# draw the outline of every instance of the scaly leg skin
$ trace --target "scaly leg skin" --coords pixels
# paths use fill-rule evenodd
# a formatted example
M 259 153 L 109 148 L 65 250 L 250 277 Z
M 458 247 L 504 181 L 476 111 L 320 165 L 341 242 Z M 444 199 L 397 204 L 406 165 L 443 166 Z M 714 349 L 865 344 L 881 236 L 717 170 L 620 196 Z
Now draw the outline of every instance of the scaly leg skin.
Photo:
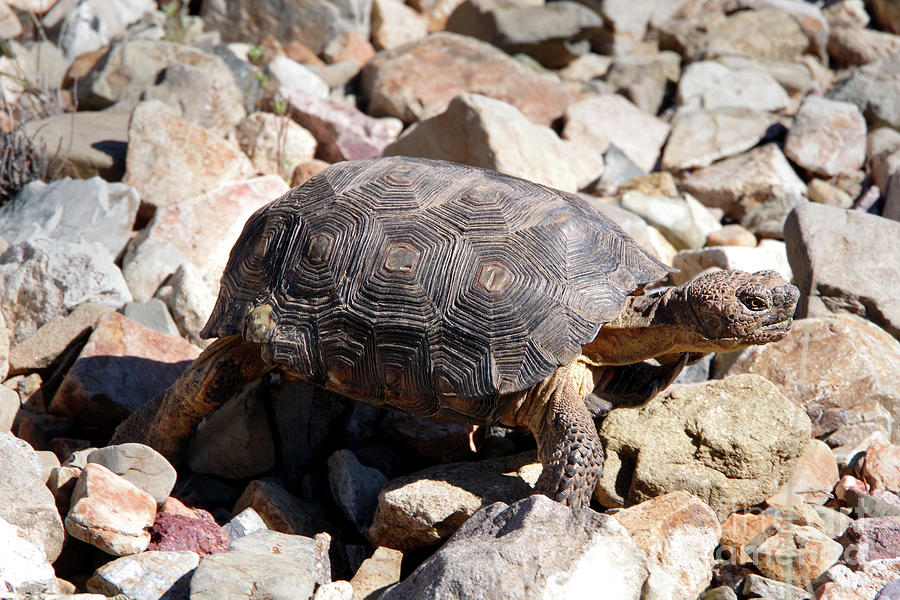
M 536 486 L 536 491 L 576 509 L 588 507 L 595 488 L 602 474 L 604 456 L 602 446 L 590 413 L 573 380 L 563 379 L 551 390 L 544 415 L 532 427 L 538 446 L 538 453 L 543 469 Z
M 176 460 L 198 424 L 206 416 L 218 409 L 249 382 L 260 377 L 274 367 L 262 361 L 258 344 L 246 342 L 238 335 L 218 339 L 203 352 L 168 389 L 133 413 L 118 426 L 109 444 L 137 442 L 151 446 L 172 462 Z

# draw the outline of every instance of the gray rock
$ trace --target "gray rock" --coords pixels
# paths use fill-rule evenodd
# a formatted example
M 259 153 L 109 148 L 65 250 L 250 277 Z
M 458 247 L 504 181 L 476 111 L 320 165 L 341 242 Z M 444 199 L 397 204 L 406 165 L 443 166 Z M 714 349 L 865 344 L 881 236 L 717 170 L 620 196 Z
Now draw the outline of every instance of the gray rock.
M 884 586 L 875 597 L 875 600 L 895 600 L 900 597 L 900 578 L 898 578 Z
M 385 148 L 384 154 L 389 156 L 402 155 L 441 159 L 491 169 L 518 176 L 552 187 L 572 192 L 584 187 L 599 177 L 603 170 L 602 153 L 581 142 L 561 140 L 552 129 L 532 123 L 512 105 L 489 97 L 475 94 L 462 94 L 451 101 L 444 113 L 420 122 L 409 128 L 398 140 Z
M 259 173 L 279 174 L 288 179 L 297 165 L 313 159 L 316 153 L 317 141 L 310 132 L 286 116 L 281 116 L 264 112 L 256 112 L 247 116 L 238 126 L 236 133 L 237 140 L 241 148 L 248 156 Z
M 37 457 L 30 445 L 8 433 L 0 433 L 0 464 L 5 465 L 0 471 L 0 518 L 10 525 L 18 528 L 20 536 L 32 544 L 43 553 L 46 560 L 51 562 L 55 560 L 61 552 L 64 536 L 62 522 L 56 508 L 54 499 L 42 478 L 41 466 Z M 8 530 L 6 535 L 12 535 Z
M 752 272 L 763 270 L 776 270 L 788 281 L 792 281 L 792 273 L 788 260 L 784 242 L 776 240 L 764 239 L 755 247 L 725 246 L 706 247 L 698 250 L 683 250 L 674 257 L 672 265 L 681 272 L 672 275 L 672 281 L 677 285 L 684 283 L 710 268 L 725 270 L 742 270 Z
M 51 593 L 60 591 L 53 568 L 43 550 L 32 543 L 21 529 L 0 516 L 0 584 L 5 592 L 3 598 L 10 592 L 25 594 L 38 594 L 43 599 L 45 592 Z
M 736 593 L 731 587 L 725 586 L 721 586 L 708 589 L 699 596 L 697 600 L 738 600 Z
M 785 142 L 785 154 L 798 165 L 817 174 L 830 177 L 860 169 L 865 159 L 866 151 L 866 124 L 858 108 L 854 104 L 812 96 L 806 98 L 800 107 Z
M 40 239 L 19 242 L 10 246 L 0 257 L 0 306 L 7 322 L 13 324 L 10 329 L 12 344 L 32 334 L 41 326 L 55 317 L 67 315 L 85 301 L 118 308 L 133 299 L 119 270 L 112 261 L 105 246 L 95 243 L 89 244 Z
M 695 199 L 689 196 L 672 198 L 667 196 L 646 194 L 636 191 L 628 191 L 621 198 L 622 207 L 644 218 L 647 222 L 660 230 L 676 249 L 699 249 L 705 244 L 708 234 L 721 228 L 721 224 L 708 210 Z
M 122 594 L 133 600 L 187 599 L 188 595 L 190 575 L 200 562 L 200 556 L 192 551 L 147 551 L 134 555 L 121 557 L 98 568 L 87 582 L 85 588 L 89 591 L 110 596 Z
M 883 259 L 900 255 L 900 223 L 857 211 L 850 211 L 813 203 L 797 206 L 789 216 L 785 226 L 788 257 L 801 293 L 798 315 L 821 315 L 827 312 L 850 312 L 870 319 L 900 340 L 900 298 L 893 283 L 900 280 L 900 261 Z
M 10 433 L 17 414 L 21 406 L 20 400 L 18 394 L 13 390 L 5 386 L 0 386 L 0 433 Z
M 152 495 L 159 506 L 163 505 L 168 498 L 176 482 L 177 473 L 170 463 L 160 454 L 148 446 L 137 443 L 126 443 L 106 447 L 95 450 L 88 455 L 87 462 L 100 464 Z
M 605 81 L 616 91 L 624 95 L 641 109 L 652 115 L 657 114 L 670 91 L 677 83 L 681 75 L 681 56 L 668 50 L 657 53 L 644 55 L 631 53 L 616 57 L 605 77 Z
M 698 61 L 687 66 L 678 84 L 678 100 L 680 104 L 679 110 L 707 109 L 725 106 L 740 106 L 762 111 L 776 111 L 786 108 L 789 103 L 789 96 L 774 77 L 761 67 L 751 68 L 733 69 L 715 61 Z
M 122 310 L 123 315 L 132 320 L 148 327 L 160 333 L 168 335 L 179 335 L 179 331 L 165 303 L 156 297 L 149 300 L 141 303 L 131 302 L 126 304 Z
M 229 520 L 223 527 L 228 533 L 232 542 L 240 538 L 264 529 L 267 529 L 266 525 L 257 512 L 252 508 L 248 507 Z
M 750 573 L 745 576 L 741 585 L 741 593 L 743 598 L 758 598 L 762 600 L 813 600 L 813 595 L 801 588 Z
M 611 598 L 640 599 L 648 571 L 644 555 L 633 543 L 625 530 L 611 517 L 588 510 L 573 511 L 539 494 L 509 505 L 499 502 L 486 507 L 471 517 L 444 546 L 403 581 L 383 594 L 382 600 L 420 599 L 425 597 L 474 600 L 498 598 L 567 598 L 588 597 L 600 589 Z
M 594 189 L 598 190 L 602 193 L 615 193 L 619 186 L 637 177 L 643 176 L 647 173 L 615 145 L 611 143 L 603 154 L 604 164 L 604 171 Z
M 26 240 L 45 238 L 59 242 L 98 243 L 107 249 L 110 261 L 114 261 L 124 248 L 130 238 L 140 202 L 139 195 L 135 189 L 120 183 L 108 183 L 97 176 L 84 180 L 65 178 L 48 184 L 38 181 L 26 185 L 14 201 L 3 205 L 0 209 L 0 235 L 11 244 Z
M 300 91 L 318 98 L 327 98 L 329 94 L 329 86 L 309 68 L 283 55 L 278 55 L 266 66 L 266 71 L 283 89 L 294 91 Z
M 216 295 L 205 280 L 201 271 L 189 263 L 182 263 L 156 292 L 155 298 L 165 303 L 172 315 L 177 329 L 177 333 L 199 346 L 204 347 L 208 346 L 212 341 L 201 338 L 200 333 L 213 309 L 216 301 Z
M 301 500 L 286 490 L 276 479 L 260 479 L 250 482 L 233 508 L 233 513 L 239 513 L 248 507 L 253 508 L 261 517 L 269 529 L 299 535 L 312 536 L 329 529 L 329 520 L 323 509 L 317 505 Z
M 607 454 L 603 476 L 594 496 L 605 506 L 616 507 L 637 503 L 668 492 L 684 490 L 706 501 L 721 519 L 740 507 L 752 506 L 774 494 L 790 474 L 791 460 L 801 454 L 809 441 L 810 423 L 805 413 L 781 394 L 775 386 L 760 376 L 740 375 L 725 380 L 672 388 L 640 407 L 613 409 L 598 430 Z
M 855 104 L 863 114 L 870 128 L 885 126 L 900 129 L 900 65 L 900 51 L 880 61 L 852 69 L 848 74 L 835 83 L 825 96 L 831 99 Z
M 155 9 L 155 3 L 151 0 L 117 0 L 113 1 L 95 0 L 85 0 L 76 3 L 67 14 L 63 23 L 60 45 L 69 61 L 82 54 L 107 46 L 114 39 L 124 35 L 127 27 L 137 21 L 146 13 Z
M 388 482 L 388 478 L 377 469 L 363 465 L 349 449 L 335 451 L 328 460 L 328 475 L 331 492 L 333 497 L 343 513 L 363 534 L 371 524 L 377 506 L 379 493 Z

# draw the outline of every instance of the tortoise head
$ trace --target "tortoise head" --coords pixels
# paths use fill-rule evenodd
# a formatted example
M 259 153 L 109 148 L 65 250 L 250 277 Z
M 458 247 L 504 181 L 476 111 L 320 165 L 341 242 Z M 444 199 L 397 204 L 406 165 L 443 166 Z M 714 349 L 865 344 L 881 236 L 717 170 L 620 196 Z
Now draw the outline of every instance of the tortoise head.
M 800 293 L 797 287 L 787 282 L 775 271 L 767 270 L 754 273 L 739 271 L 721 271 L 705 274 L 677 288 L 677 296 L 684 304 L 683 311 L 678 311 L 688 319 L 694 319 L 697 332 L 710 341 L 736 349 L 750 345 L 768 343 L 782 339 L 790 330 L 793 316 Z

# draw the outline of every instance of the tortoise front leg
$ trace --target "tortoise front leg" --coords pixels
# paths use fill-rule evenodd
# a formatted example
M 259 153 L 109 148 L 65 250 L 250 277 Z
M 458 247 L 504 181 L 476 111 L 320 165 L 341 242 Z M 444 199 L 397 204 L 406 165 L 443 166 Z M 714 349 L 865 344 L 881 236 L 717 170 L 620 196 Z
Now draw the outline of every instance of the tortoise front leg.
M 110 443 L 138 442 L 151 446 L 172 462 L 176 459 L 201 420 L 219 408 L 251 381 L 260 377 L 274 367 L 261 359 L 259 345 L 244 341 L 239 334 L 218 339 L 203 352 L 168 389 L 133 413 L 118 426 Z
M 546 401 L 546 410 L 533 421 L 531 428 L 538 444 L 538 456 L 542 463 L 543 469 L 536 486 L 536 491 L 573 508 L 588 507 L 595 488 L 602 474 L 604 455 L 601 443 L 593 420 L 576 383 L 563 368 L 557 371 L 558 376 L 552 377 L 552 386 L 538 388 L 537 402 Z

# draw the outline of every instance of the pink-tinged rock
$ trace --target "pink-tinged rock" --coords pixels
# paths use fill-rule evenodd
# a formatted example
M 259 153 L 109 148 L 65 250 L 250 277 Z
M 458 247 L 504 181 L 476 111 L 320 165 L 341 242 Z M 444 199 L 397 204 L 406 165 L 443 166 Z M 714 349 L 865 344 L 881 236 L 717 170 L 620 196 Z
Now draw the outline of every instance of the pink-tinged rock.
M 264 112 L 256 112 L 247 116 L 237 127 L 236 136 L 241 148 L 250 158 L 257 172 L 265 174 L 276 174 L 286 178 L 290 176 L 293 170 L 297 165 L 313 158 L 316 150 L 316 140 L 307 130 L 286 117 Z
M 599 152 L 604 152 L 610 143 L 614 145 L 646 172 L 653 170 L 670 130 L 668 123 L 642 110 L 617 93 L 598 96 L 592 96 L 574 103 L 568 107 L 565 117 L 566 124 L 561 135 L 566 139 L 579 140 L 588 143 Z
M 381 156 L 383 149 L 397 137 L 399 130 L 385 121 L 370 117 L 348 104 L 332 100 L 318 98 L 300 91 L 283 89 L 279 92 L 286 100 L 289 114 L 293 120 L 311 133 L 318 143 L 318 155 L 325 160 L 331 162 L 372 158 Z
M 246 221 L 253 212 L 283 194 L 289 188 L 279 176 L 270 175 L 226 184 L 180 204 L 158 209 L 152 221 L 133 241 L 123 261 L 123 274 L 138 303 L 149 300 L 166 278 L 173 274 L 182 262 L 191 264 L 199 270 L 213 294 L 217 293 L 219 281 L 231 248 L 240 234 Z M 171 256 L 169 261 L 156 260 L 161 252 Z
M 720 548 L 717 552 L 717 557 L 728 561 L 734 564 L 742 564 L 751 562 L 751 559 L 744 549 L 747 544 L 758 535 L 780 521 L 773 515 L 735 512 L 728 516 L 722 524 L 721 531 Z
M 120 556 L 141 552 L 147 548 L 151 538 L 149 529 L 153 524 L 156 513 L 156 502 L 151 495 L 99 464 L 91 463 L 86 466 L 78 480 L 72 495 L 72 505 L 65 520 L 66 529 L 69 534 L 110 554 Z
M 129 126 L 125 176 L 123 182 L 137 189 L 144 203 L 157 207 L 171 206 L 212 190 L 225 182 L 242 179 L 251 175 L 254 169 L 249 159 L 238 147 L 199 126 L 187 122 L 171 107 L 158 101 L 145 101 L 134 108 Z
M 834 487 L 834 493 L 835 497 L 841 500 L 845 500 L 847 495 L 847 490 L 853 490 L 860 493 L 868 493 L 869 489 L 866 483 L 850 475 L 844 475 Z
M 786 156 L 803 168 L 820 175 L 833 176 L 857 170 L 862 167 L 866 154 L 866 122 L 857 105 L 809 95 L 804 101 L 797 113 L 794 123 L 787 136 L 784 149 Z
M 111 312 L 101 318 L 75 363 L 66 375 L 51 403 L 50 410 L 55 413 L 70 416 L 101 430 L 114 427 L 129 414 L 166 389 L 181 373 L 190 361 L 199 356 L 199 349 L 179 337 L 164 335 L 128 319 L 119 313 Z
M 685 593 L 685 597 L 694 598 L 708 586 L 711 580 L 715 549 L 719 542 L 722 531 L 716 515 L 708 505 L 685 491 L 678 491 L 663 495 L 616 513 L 614 518 L 626 528 L 637 546 L 645 552 L 650 563 L 656 565 L 674 581 Z
M 776 496 L 785 496 L 789 494 L 799 495 L 806 502 L 816 504 L 825 504 L 832 496 L 832 491 L 840 478 L 837 463 L 830 447 L 820 440 L 813 439 L 804 452 L 794 463 L 790 478 Z
M 875 518 L 863 518 L 853 521 L 841 537 L 837 540 L 845 549 L 844 562 L 852 566 L 858 566 L 864 563 L 876 560 L 900 558 L 900 517 L 894 516 Z
M 862 472 L 862 478 L 872 490 L 885 490 L 893 492 L 900 491 L 900 446 L 891 444 L 878 444 L 870 447 L 866 452 Z
M 356 31 L 347 31 L 339 34 L 333 38 L 326 44 L 322 52 L 323 58 L 329 63 L 335 63 L 347 60 L 355 60 L 361 65 L 366 64 L 375 54 L 375 50 L 370 42 Z
M 467 92 L 480 94 L 512 104 L 534 123 L 548 125 L 563 115 L 571 98 L 562 84 L 545 78 L 489 44 L 464 36 L 448 33 L 438 33 L 395 49 L 379 53 L 366 66 L 363 73 L 362 90 L 370 100 L 369 113 L 375 116 L 395 116 L 408 124 L 440 111 L 454 96 Z
M 766 577 L 804 587 L 837 562 L 843 552 L 843 547 L 813 527 L 784 524 L 776 524 L 762 533 L 744 547 L 757 569 Z
M 150 534 L 151 538 L 150 543 L 147 549 L 153 551 L 172 551 L 189 550 L 202 555 L 207 555 L 228 550 L 230 539 L 229 533 L 213 521 L 195 517 L 193 518 L 184 515 L 161 512 L 156 515 Z

